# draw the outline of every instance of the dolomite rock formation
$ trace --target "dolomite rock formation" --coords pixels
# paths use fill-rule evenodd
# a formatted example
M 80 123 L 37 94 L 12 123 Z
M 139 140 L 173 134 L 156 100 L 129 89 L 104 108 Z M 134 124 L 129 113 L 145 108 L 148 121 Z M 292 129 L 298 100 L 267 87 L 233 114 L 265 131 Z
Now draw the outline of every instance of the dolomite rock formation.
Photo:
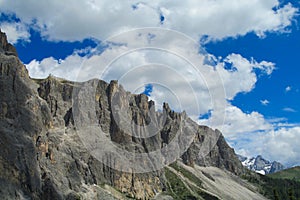
M 83 143 L 81 136 L 85 134 L 84 130 L 77 127 L 76 122 L 80 124 L 84 122 L 75 118 L 78 107 L 74 106 L 74 88 L 78 88 L 80 84 L 50 76 L 44 80 L 31 79 L 25 67 L 18 58 L 15 48 L 7 42 L 5 34 L 1 32 L 0 37 L 0 141 L 0 199 L 125 199 L 129 197 L 140 199 L 151 199 L 158 193 L 168 190 L 164 168 L 155 168 L 157 161 L 153 161 L 153 168 L 158 170 L 141 173 L 133 173 L 116 170 L 119 166 L 114 159 L 109 159 L 104 162 L 100 162 Z M 186 152 L 181 155 L 174 155 L 187 165 L 214 166 L 231 172 L 236 175 L 243 173 L 243 168 L 233 150 L 227 144 L 221 133 L 204 126 L 199 126 L 184 113 L 176 113 L 165 103 L 162 112 L 156 112 L 154 108 L 154 102 L 148 100 L 147 96 L 142 94 L 137 95 L 126 92 L 115 80 L 109 83 L 99 80 L 92 80 L 87 83 L 96 87 L 95 94 L 92 98 L 95 105 L 94 120 L 109 140 L 129 152 L 140 153 L 148 153 L 170 145 L 178 132 L 182 130 L 181 135 L 187 134 L 192 137 L 192 141 L 185 141 L 184 137 L 178 138 L 178 148 Z M 157 133 L 148 137 L 140 137 L 149 135 L 154 129 Z M 129 126 L 122 128 L 122 123 Z M 167 162 L 163 158 L 161 162 Z M 116 108 L 121 109 L 120 113 Z

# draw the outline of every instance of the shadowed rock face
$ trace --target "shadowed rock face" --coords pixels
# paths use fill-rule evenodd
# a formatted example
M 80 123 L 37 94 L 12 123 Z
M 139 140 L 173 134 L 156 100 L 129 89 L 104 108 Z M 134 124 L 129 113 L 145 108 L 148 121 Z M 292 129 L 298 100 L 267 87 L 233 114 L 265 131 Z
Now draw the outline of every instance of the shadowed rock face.
M 7 42 L 7 38 L 5 33 L 2 33 L 0 29 L 0 40 L 1 44 L 0 49 L 0 53 L 3 53 L 7 55 L 11 55 L 18 56 L 17 53 L 17 52 L 14 46 Z
M 110 167 L 117 163 L 111 158 L 102 163 L 87 150 L 80 137 L 84 131 L 76 126 L 76 123 L 85 122 L 74 118 L 74 88 L 79 88 L 78 83 L 67 81 L 50 76 L 46 79 L 40 80 L 34 80 L 29 77 L 25 67 L 18 58 L 15 48 L 7 42 L 5 34 L 1 32 L 0 37 L 0 128 L 0 199 L 19 199 L 25 198 L 38 199 L 76 199 L 80 197 L 88 199 L 115 199 L 117 195 L 112 192 L 111 186 L 127 196 L 139 199 L 148 199 L 167 189 L 164 169 L 141 173 L 121 172 Z M 95 122 L 103 131 L 108 139 L 128 152 L 141 153 L 148 153 L 169 145 L 176 136 L 179 130 L 182 130 L 182 135 L 189 134 L 193 136 L 185 153 L 180 157 L 186 165 L 215 166 L 239 174 L 243 172 L 243 168 L 233 150 L 227 144 L 221 133 L 204 126 L 199 126 L 183 113 L 176 113 L 165 103 L 162 112 L 156 112 L 154 108 L 154 101 L 148 101 L 147 96 L 127 93 L 115 80 L 109 83 L 97 80 L 92 80 L 87 83 L 96 87 L 94 98 L 95 108 Z M 121 127 L 118 120 L 123 120 L 131 126 L 131 128 Z M 178 139 L 178 147 L 183 149 L 184 137 Z M 115 104 L 118 108 L 127 110 L 125 115 L 115 109 Z M 154 130 L 159 130 L 156 134 L 149 137 L 139 137 L 148 135 Z M 129 132 L 134 129 L 135 136 Z M 189 130 L 195 130 L 191 134 Z
M 273 162 L 272 163 L 271 168 L 269 173 L 274 173 L 280 171 L 284 169 L 284 166 L 280 163 L 275 161 Z

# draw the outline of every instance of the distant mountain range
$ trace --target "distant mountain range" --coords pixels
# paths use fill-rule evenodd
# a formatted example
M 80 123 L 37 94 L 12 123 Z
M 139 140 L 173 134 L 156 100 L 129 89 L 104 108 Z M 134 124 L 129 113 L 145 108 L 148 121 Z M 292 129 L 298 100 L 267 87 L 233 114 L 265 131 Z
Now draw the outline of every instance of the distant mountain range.
M 261 174 L 264 175 L 274 173 L 282 170 L 286 168 L 280 163 L 276 161 L 274 161 L 272 162 L 265 159 L 260 155 L 259 155 L 256 157 L 254 157 L 248 158 L 244 156 L 238 155 L 238 157 L 244 166 L 251 170 Z

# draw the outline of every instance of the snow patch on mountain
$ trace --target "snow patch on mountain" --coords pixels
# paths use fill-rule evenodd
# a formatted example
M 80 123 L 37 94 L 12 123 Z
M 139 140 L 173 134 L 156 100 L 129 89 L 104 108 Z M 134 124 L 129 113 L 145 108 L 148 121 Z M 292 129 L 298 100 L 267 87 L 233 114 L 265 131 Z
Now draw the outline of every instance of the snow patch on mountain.
M 265 159 L 260 155 L 256 156 L 258 157 L 253 157 L 249 158 L 239 155 L 238 156 L 243 165 L 244 166 L 251 170 L 263 175 L 264 175 L 277 172 L 282 170 L 285 168 L 281 163 L 274 161 L 272 162 Z

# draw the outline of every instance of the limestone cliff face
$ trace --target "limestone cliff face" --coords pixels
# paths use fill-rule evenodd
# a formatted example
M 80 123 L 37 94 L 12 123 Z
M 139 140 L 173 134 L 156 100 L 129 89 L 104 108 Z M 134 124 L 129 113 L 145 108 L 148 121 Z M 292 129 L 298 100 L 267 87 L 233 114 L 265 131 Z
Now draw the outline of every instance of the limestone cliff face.
M 7 199 L 108 199 L 125 199 L 130 196 L 139 199 L 150 199 L 158 193 L 169 190 L 164 168 L 146 173 L 137 173 L 123 172 L 112 168 L 94 157 L 83 144 L 74 119 L 74 105 L 72 101 L 72 96 L 77 83 L 72 82 L 50 76 L 46 79 L 40 80 L 34 80 L 29 77 L 25 66 L 21 63 L 13 46 L 7 43 L 5 34 L 1 32 L 0 37 L 0 138 L 0 199 Z M 94 100 L 95 104 L 96 122 L 110 140 L 129 152 L 148 153 L 169 145 L 175 137 L 179 130 L 183 130 L 182 134 L 189 134 L 193 135 L 192 141 L 181 158 L 186 165 L 215 166 L 239 175 L 244 169 L 233 151 L 227 144 L 221 133 L 204 126 L 199 126 L 183 113 L 176 113 L 165 103 L 162 112 L 156 112 L 154 108 L 154 102 L 148 100 L 147 96 L 127 93 L 116 81 L 107 82 L 92 79 L 88 84 L 94 84 L 96 89 Z M 120 127 L 119 120 L 129 120 L 129 128 Z M 178 148 L 180 148 L 185 139 L 181 137 L 178 141 Z M 152 130 L 159 130 L 156 134 L 145 138 Z M 116 104 L 123 114 L 114 108 Z M 133 130 L 136 136 L 129 132 Z M 114 159 L 106 162 L 113 163 Z M 189 129 L 195 131 L 190 134 Z M 125 115 L 122 109 L 126 109 Z
M 200 126 L 195 138 L 188 150 L 184 153 L 182 157 L 185 164 L 190 165 L 196 164 L 200 166 L 215 166 L 219 168 L 228 170 L 238 175 L 243 174 L 244 170 L 239 160 L 237 160 L 234 150 L 227 144 L 222 134 L 217 130 L 214 131 L 208 127 Z M 209 148 L 202 149 L 202 145 L 206 144 L 206 146 L 213 145 Z

